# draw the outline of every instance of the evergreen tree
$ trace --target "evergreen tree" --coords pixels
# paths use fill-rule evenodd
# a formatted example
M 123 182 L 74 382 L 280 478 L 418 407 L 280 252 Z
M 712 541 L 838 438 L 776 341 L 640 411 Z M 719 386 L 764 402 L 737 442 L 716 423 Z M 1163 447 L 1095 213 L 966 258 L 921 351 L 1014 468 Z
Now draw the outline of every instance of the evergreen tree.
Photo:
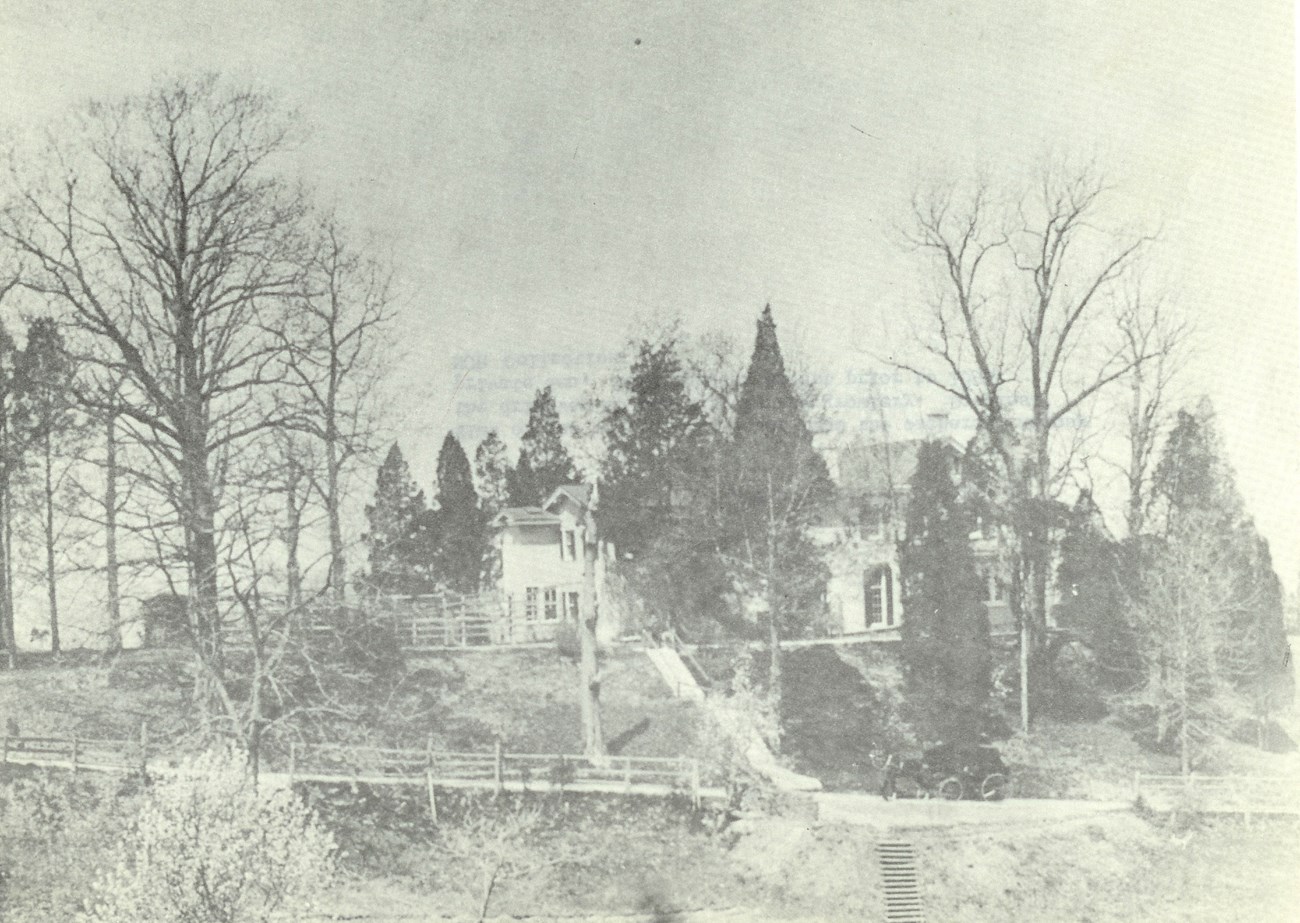
M 475 474 L 485 532 L 483 547 L 483 556 L 480 568 L 480 586 L 493 586 L 501 579 L 501 561 L 500 550 L 495 538 L 492 523 L 495 518 L 509 503 L 509 483 L 510 469 L 506 446 L 495 430 L 490 432 L 478 446 L 475 455 Z
M 581 477 L 563 442 L 563 431 L 551 386 L 538 391 L 530 410 L 528 423 L 522 439 L 518 462 L 508 479 L 511 504 L 518 506 L 537 506 L 544 502 L 555 489 L 563 484 L 577 482 Z
M 374 502 L 365 509 L 369 528 L 366 538 L 369 546 L 370 586 L 376 592 L 387 594 L 409 594 L 423 592 L 430 588 L 427 573 L 426 542 L 422 532 L 427 522 L 428 513 L 424 496 L 412 479 L 409 468 L 398 445 L 394 442 L 378 471 Z
M 807 529 L 818 520 L 834 492 L 824 461 L 814 448 L 810 432 L 784 366 L 771 309 L 767 305 L 759 319 L 754 349 L 737 405 L 733 439 L 727 452 L 718 486 L 725 495 L 721 511 L 723 554 L 739 565 L 737 576 L 766 603 L 771 691 L 778 699 L 781 690 L 779 638 L 809 631 L 821 613 L 826 570 L 820 554 L 807 537 Z
M 1083 491 L 1071 510 L 1060 546 L 1057 582 L 1062 600 L 1055 611 L 1058 625 L 1079 635 L 1093 656 L 1095 678 L 1101 686 L 1112 691 L 1128 688 L 1140 679 L 1140 664 L 1134 655 L 1134 639 L 1123 614 L 1129 580 L 1137 570 L 1132 564 L 1142 552 L 1141 541 L 1132 538 L 1123 544 L 1116 542 L 1107 531 L 1098 507 L 1089 491 Z
M 606 454 L 602 464 L 601 507 L 603 533 L 622 552 L 637 560 L 671 527 L 675 503 L 680 501 L 688 469 L 695 463 L 708 426 L 702 404 L 691 399 L 675 338 L 670 334 L 656 342 L 644 339 L 636 345 L 636 356 L 622 384 L 627 393 L 627 402 L 607 409 L 603 420 Z
M 36 318 L 29 324 L 26 348 L 18 359 L 18 380 L 23 391 L 20 415 L 24 441 L 28 443 L 40 465 L 38 494 L 41 513 L 41 535 L 44 558 L 51 651 L 60 652 L 59 614 L 57 588 L 56 547 L 59 536 L 56 527 L 56 510 L 59 500 L 60 477 L 56 470 L 62 445 L 73 432 L 76 421 L 72 399 L 73 366 L 57 324 L 52 318 Z
M 898 549 L 906 617 L 901 625 L 902 651 L 908 684 L 925 726 L 937 739 L 974 742 L 985 722 L 990 694 L 990 630 L 986 609 L 980 602 L 974 560 L 970 545 L 971 520 L 961 502 L 953 475 L 954 453 L 940 442 L 926 441 L 918 450 L 917 466 L 911 480 L 905 536 Z
M 509 489 L 508 480 L 510 469 L 506 446 L 494 429 L 489 432 L 476 449 L 474 467 L 477 490 L 483 512 L 489 519 L 495 516 L 509 504 Z
M 461 444 L 452 433 L 447 433 L 437 458 L 437 481 L 436 510 L 433 517 L 436 523 L 436 543 L 432 557 L 433 572 L 436 580 L 459 592 L 472 593 L 478 590 L 485 550 L 486 523 L 475 488 L 468 458 Z
M 1167 565 L 1154 573 L 1188 571 L 1184 579 L 1197 576 L 1187 569 L 1213 565 L 1214 592 L 1202 594 L 1208 600 L 1205 621 L 1219 631 L 1216 643 L 1222 656 L 1201 658 L 1207 669 L 1216 673 L 1206 680 L 1226 680 L 1251 704 L 1262 739 L 1270 714 L 1294 700 L 1294 678 L 1286 657 L 1287 646 L 1282 596 L 1267 544 L 1248 515 L 1223 452 L 1210 402 L 1203 400 L 1194 411 L 1180 410 L 1152 479 L 1157 514 L 1153 519 L 1163 524 L 1163 533 L 1149 538 L 1152 559 Z M 1151 610 L 1162 595 L 1151 574 L 1145 574 L 1136 594 L 1134 612 L 1142 617 L 1136 630 L 1164 630 Z M 1147 684 L 1160 684 L 1160 671 L 1153 672 Z
M 23 392 L 20 354 L 12 337 L 0 323 L 0 641 L 11 669 L 16 666 L 16 639 L 13 597 L 13 565 L 14 483 L 21 471 L 27 446 L 23 425 Z

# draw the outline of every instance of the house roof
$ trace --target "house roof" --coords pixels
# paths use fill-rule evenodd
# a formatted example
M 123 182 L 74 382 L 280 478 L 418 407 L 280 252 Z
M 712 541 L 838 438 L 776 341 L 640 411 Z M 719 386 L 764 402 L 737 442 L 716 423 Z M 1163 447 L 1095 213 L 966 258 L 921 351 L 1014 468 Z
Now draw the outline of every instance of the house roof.
M 591 495 L 591 486 L 586 484 L 565 484 L 556 488 L 542 506 L 509 507 L 502 510 L 493 521 L 496 526 L 547 526 L 560 524 L 560 518 L 555 511 L 561 501 L 567 500 L 581 508 L 585 508 Z
M 544 504 L 544 509 L 549 510 L 562 498 L 566 498 L 581 508 L 585 508 L 589 501 L 592 489 L 590 484 L 565 484 L 558 486 Z
M 915 471 L 920 447 L 927 440 L 919 439 L 885 441 L 858 442 L 838 450 L 837 481 L 841 496 L 857 498 L 900 496 L 907 492 L 910 480 Z M 962 449 L 955 439 L 942 440 L 949 443 L 954 452 L 960 456 Z
M 502 510 L 494 520 L 494 524 L 498 526 L 557 525 L 560 521 L 558 516 L 548 512 L 540 507 L 510 507 Z

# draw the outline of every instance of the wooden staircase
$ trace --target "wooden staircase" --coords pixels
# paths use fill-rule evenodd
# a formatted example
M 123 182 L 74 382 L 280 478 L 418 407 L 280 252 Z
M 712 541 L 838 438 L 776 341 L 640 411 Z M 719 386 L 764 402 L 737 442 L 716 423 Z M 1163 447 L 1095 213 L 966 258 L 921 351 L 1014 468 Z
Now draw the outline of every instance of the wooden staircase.
M 900 841 L 881 841 L 876 846 L 884 886 L 885 920 L 889 923 L 924 923 L 924 910 L 917 876 L 915 850 L 911 843 Z

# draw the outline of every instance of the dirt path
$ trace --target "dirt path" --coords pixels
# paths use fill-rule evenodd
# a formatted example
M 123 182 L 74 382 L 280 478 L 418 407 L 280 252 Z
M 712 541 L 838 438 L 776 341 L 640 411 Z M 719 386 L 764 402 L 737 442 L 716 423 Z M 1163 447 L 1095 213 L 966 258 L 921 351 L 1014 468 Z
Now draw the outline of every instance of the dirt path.
M 901 799 L 886 801 L 877 795 L 862 793 L 820 793 L 814 796 L 818 809 L 818 819 L 824 822 L 853 824 L 883 829 L 942 827 L 965 825 L 1005 826 L 1022 824 L 1037 825 L 1132 810 L 1128 802 L 1051 799 L 1010 799 L 999 802 L 951 801 L 928 799 Z

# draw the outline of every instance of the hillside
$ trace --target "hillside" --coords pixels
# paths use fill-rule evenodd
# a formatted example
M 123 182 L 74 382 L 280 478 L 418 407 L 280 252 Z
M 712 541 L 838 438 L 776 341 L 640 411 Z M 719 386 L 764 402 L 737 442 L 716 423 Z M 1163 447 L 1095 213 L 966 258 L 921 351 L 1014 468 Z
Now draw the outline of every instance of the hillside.
M 410 659 L 400 685 L 404 694 L 382 709 L 374 726 L 356 729 L 357 738 L 379 745 L 421 745 L 430 738 L 442 748 L 473 750 L 490 749 L 497 738 L 515 752 L 574 753 L 581 751 L 576 666 L 550 648 L 534 649 L 486 649 Z M 192 679 L 186 660 L 167 651 L 129 651 L 115 657 L 66 657 L 59 663 L 34 658 L 17 672 L 0 672 L 0 721 L 12 718 L 23 734 L 134 739 L 147 720 L 150 740 L 161 741 L 181 737 L 190 726 L 189 692 Z M 648 756 L 686 756 L 696 751 L 698 714 L 692 705 L 672 698 L 643 652 L 619 649 L 606 660 L 602 701 L 606 738 L 613 753 Z

